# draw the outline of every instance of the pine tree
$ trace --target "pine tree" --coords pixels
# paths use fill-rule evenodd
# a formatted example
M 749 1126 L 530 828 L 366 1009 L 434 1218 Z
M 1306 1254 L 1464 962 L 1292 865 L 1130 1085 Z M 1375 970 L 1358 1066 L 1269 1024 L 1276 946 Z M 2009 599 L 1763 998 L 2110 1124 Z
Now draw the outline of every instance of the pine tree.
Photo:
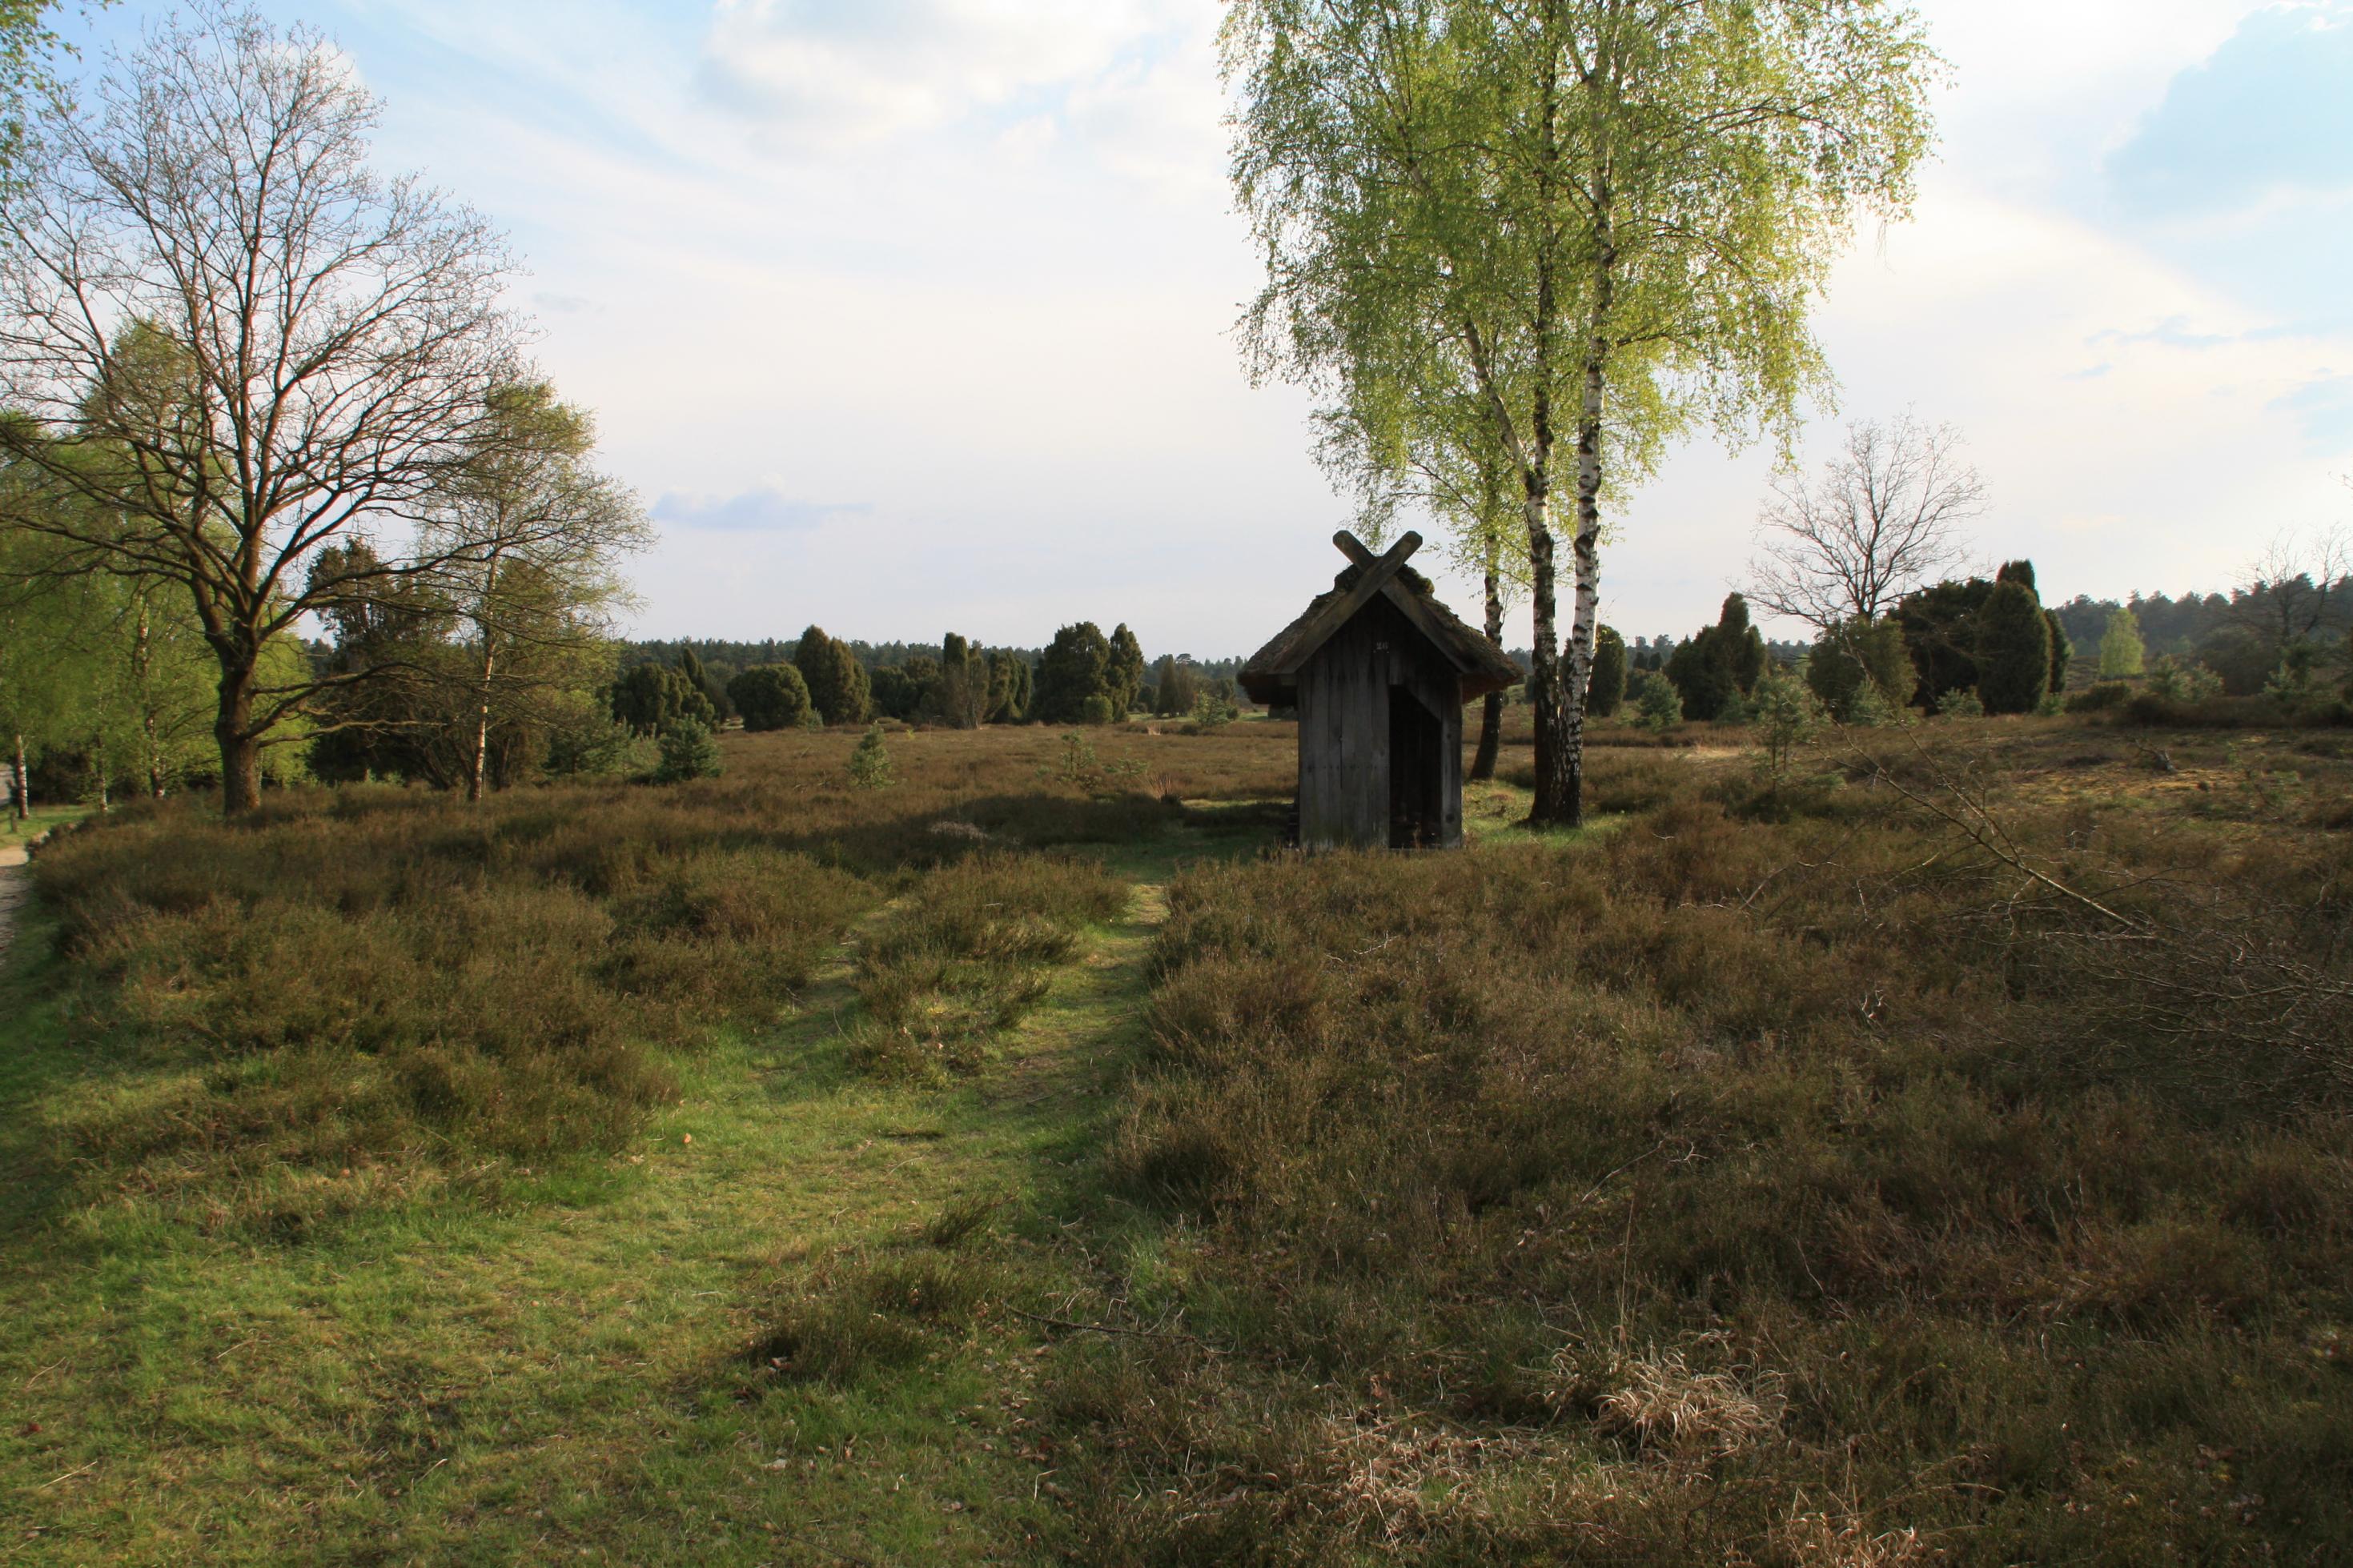
M 805 679 L 793 665 L 765 665 L 746 669 L 728 683 L 728 695 L 749 731 L 768 731 L 801 727 L 813 712 Z
M 957 633 L 944 633 L 942 660 L 924 703 L 929 714 L 938 721 L 956 728 L 977 728 L 988 715 L 990 681 L 988 663 L 981 650 Z
M 1101 698 L 1104 710 L 1110 707 L 1108 674 L 1113 657 L 1113 647 L 1092 622 L 1082 622 L 1060 628 L 1041 657 L 1036 674 L 1035 716 L 1047 723 L 1068 724 L 1089 722 L 1089 700 Z
M 849 763 L 850 780 L 855 788 L 878 790 L 887 788 L 894 782 L 890 757 L 884 742 L 882 728 L 879 721 L 870 727 L 852 753 Z
M 831 641 L 827 655 L 830 670 L 828 680 L 835 698 L 835 706 L 825 710 L 828 723 L 863 724 L 871 717 L 871 681 L 864 666 L 847 642 Z
M 1694 721 L 1712 721 L 1724 713 L 1736 697 L 1746 694 L 1763 669 L 1766 653 L 1761 636 L 1753 628 L 1744 596 L 1735 592 L 1724 601 L 1717 624 L 1703 629 L 1668 658 L 1664 670 L 1678 690 L 1683 713 Z
M 823 721 L 831 722 L 840 697 L 834 688 L 836 669 L 832 656 L 832 641 L 819 626 L 811 625 L 804 631 L 796 646 L 793 661 L 803 678 L 812 705 Z
M 1605 625 L 1598 629 L 1594 660 L 1588 690 L 1588 710 L 1595 715 L 1607 718 L 1617 714 L 1623 703 L 1628 679 L 1627 649 L 1621 635 L 1614 628 Z
M 1842 623 L 1825 631 L 1811 648 L 1806 665 L 1807 684 L 1833 717 L 1842 723 L 1858 722 L 1873 713 L 1901 706 L 1917 682 L 1902 626 L 1891 616 L 1873 621 Z
M 2048 692 L 2052 657 L 2051 630 L 2031 584 L 2031 567 L 2024 576 L 2011 574 L 2012 568 L 2006 565 L 1979 613 L 1978 693 L 1989 714 L 2021 713 L 2035 711 Z
M 795 650 L 794 662 L 801 673 L 812 704 L 827 724 L 864 723 L 871 711 L 871 683 L 864 667 L 849 645 L 830 638 L 821 628 L 813 625 L 805 630 Z
M 1736 592 L 1726 598 L 1718 626 L 1730 636 L 1731 645 L 1726 650 L 1731 659 L 1732 676 L 1738 690 L 1744 697 L 1750 693 L 1764 672 L 1768 656 L 1763 637 L 1752 623 L 1745 596 Z
M 987 659 L 988 694 L 986 718 L 988 722 L 1017 723 L 1024 718 L 1023 704 L 1026 695 L 1027 665 L 1020 656 L 1008 650 L 999 650 L 990 653 Z
M 657 784 L 671 784 L 720 775 L 723 765 L 711 728 L 698 719 L 682 720 L 661 737 L 659 763 L 652 777 Z
M 688 684 L 703 694 L 712 708 L 717 721 L 723 722 L 733 713 L 723 682 L 704 668 L 691 646 L 682 646 L 679 668 Z
M 1110 641 L 1111 658 L 1105 672 L 1106 689 L 1115 718 L 1124 719 L 1135 706 L 1138 694 L 1144 683 L 1145 662 L 1138 639 L 1124 622 L 1115 627 Z
M 717 722 L 717 715 L 702 692 L 688 681 L 682 670 L 662 664 L 643 664 L 624 671 L 612 687 L 610 703 L 613 719 L 640 735 L 666 736 L 685 723 L 701 724 L 707 729 Z

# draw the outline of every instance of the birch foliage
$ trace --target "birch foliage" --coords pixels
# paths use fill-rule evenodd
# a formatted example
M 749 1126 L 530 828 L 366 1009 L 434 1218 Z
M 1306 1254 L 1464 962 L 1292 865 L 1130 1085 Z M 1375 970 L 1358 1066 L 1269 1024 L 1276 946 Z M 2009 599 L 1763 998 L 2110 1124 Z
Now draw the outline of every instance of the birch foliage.
M 1830 394 L 1831 379 L 1806 318 L 1860 216 L 1901 216 L 1930 136 L 1927 94 L 1940 67 L 1915 14 L 1890 0 L 1235 0 L 1224 31 L 1225 71 L 1238 99 L 1232 177 L 1263 252 L 1268 281 L 1245 321 L 1255 371 L 1310 384 L 1388 474 L 1504 464 L 1519 514 L 1534 618 L 1538 821 L 1575 823 L 1581 816 L 1583 698 L 1596 636 L 1604 509 L 1652 471 L 1670 441 L 1703 426 L 1735 441 L 1790 433 L 1803 400 Z M 1556 535 L 1571 544 L 1575 612 L 1565 645 L 1557 626 Z

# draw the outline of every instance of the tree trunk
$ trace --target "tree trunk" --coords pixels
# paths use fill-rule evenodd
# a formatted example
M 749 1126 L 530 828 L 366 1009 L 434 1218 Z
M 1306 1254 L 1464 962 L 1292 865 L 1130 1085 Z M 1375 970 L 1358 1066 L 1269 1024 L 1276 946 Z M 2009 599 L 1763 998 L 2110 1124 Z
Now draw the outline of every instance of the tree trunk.
M 1541 466 L 1526 475 L 1526 517 L 1529 539 L 1533 632 L 1531 693 L 1535 724 L 1535 797 L 1529 819 L 1533 825 L 1575 825 L 1577 820 L 1574 775 L 1562 771 L 1568 756 L 1567 711 L 1556 619 L 1556 574 L 1551 522 L 1548 477 Z
M 233 663 L 225 659 L 219 688 L 219 700 L 215 729 L 221 762 L 224 813 L 231 817 L 258 809 L 260 802 L 260 746 L 251 726 L 256 660 L 247 658 Z
M 163 799 L 165 793 L 161 746 L 157 734 L 156 706 L 152 685 L 152 656 L 150 614 L 142 588 L 133 652 L 133 665 L 141 708 L 141 724 L 149 795 L 153 799 Z
M 494 668 L 494 654 L 487 633 L 485 637 L 476 731 L 468 782 L 467 797 L 470 804 L 479 804 L 482 797 L 487 762 L 488 732 L 491 726 L 491 695 Z
M 1556 743 L 1538 781 L 1541 820 L 1577 826 L 1582 821 L 1582 744 L 1589 677 L 1598 626 L 1599 495 L 1602 480 L 1602 445 L 1609 347 L 1607 334 L 1614 306 L 1615 258 L 1610 225 L 1610 201 L 1606 176 L 1597 204 L 1596 223 L 1600 247 L 1595 261 L 1577 431 L 1576 530 L 1573 538 L 1575 595 L 1570 636 L 1560 692 Z
M 470 804 L 479 804 L 482 797 L 487 763 L 488 734 L 491 723 L 495 659 L 492 611 L 501 561 L 495 552 L 487 563 L 476 619 L 482 644 L 482 658 L 476 733 L 468 777 L 467 798 Z
M 1472 782 L 1492 782 L 1497 767 L 1504 694 L 1499 691 L 1487 694 L 1483 700 L 1479 739 L 1469 777 Z M 1494 545 L 1489 542 L 1484 575 L 1485 631 L 1489 640 L 1500 647 L 1503 631 L 1504 608 Z
M 24 735 L 19 732 L 14 735 L 13 765 L 13 805 L 15 817 L 20 825 L 27 820 L 29 813 L 26 752 Z
M 1586 365 L 1583 402 L 1578 421 L 1577 521 L 1573 541 L 1574 603 L 1571 632 L 1566 657 L 1564 705 L 1560 767 L 1564 820 L 1574 825 L 1582 822 L 1582 744 L 1591 668 L 1598 629 L 1600 453 L 1606 373 L 1601 350 L 1597 344 Z

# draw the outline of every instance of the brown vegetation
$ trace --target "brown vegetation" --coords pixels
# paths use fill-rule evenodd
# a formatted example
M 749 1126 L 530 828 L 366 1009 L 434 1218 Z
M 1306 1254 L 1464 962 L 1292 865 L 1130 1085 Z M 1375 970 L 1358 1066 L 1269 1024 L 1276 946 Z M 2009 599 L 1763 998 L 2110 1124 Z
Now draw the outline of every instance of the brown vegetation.
M 1894 738 L 1795 792 L 1665 761 L 1621 781 L 1642 813 L 1599 844 L 1448 858 L 1345 857 L 1199 869 L 1178 882 L 1154 959 L 1153 1055 L 1106 1155 L 1115 1189 L 1167 1218 L 1141 1309 L 1186 1332 L 1071 1350 L 1060 1413 L 1087 1455 L 1080 1536 L 1102 1562 L 1324 1562 L 1379 1549 L 1430 1561 L 1990 1562 L 2318 1561 L 2353 1537 L 2353 1396 L 2344 1361 L 2353 1268 L 2353 1164 L 2344 1154 L 2353 1028 L 2343 943 L 2353 911 L 2353 847 L 2242 803 L 2229 823 L 2139 807 L 2121 754 L 2094 797 L 2058 788 L 2060 731 L 2014 726 L 2008 760 Z M 1363 1441 L 1380 1432 L 1384 1447 L 1385 1507 L 1366 1507 Z
M 897 738 L 899 785 L 877 793 L 849 787 L 849 736 L 790 733 L 734 738 L 727 777 L 663 789 L 612 784 L 511 792 L 473 807 L 423 791 L 370 788 L 289 793 L 233 825 L 192 799 L 138 807 L 43 856 L 36 876 L 54 910 L 80 1026 L 101 1069 L 46 1143 L 51 1173 L 75 1172 L 79 1187 L 285 1234 L 397 1192 L 455 1179 L 488 1189 L 512 1165 L 618 1148 L 672 1086 L 666 1052 L 694 1047 L 715 1029 L 771 1027 L 855 921 L 924 867 L 974 863 L 926 880 L 868 947 L 862 984 L 878 1047 L 906 1028 L 908 1067 L 951 1039 L 963 1054 L 1035 1001 L 1041 965 L 1066 953 L 1073 924 L 1114 910 L 1125 892 L 1096 868 L 1008 854 L 1034 846 L 1126 844 L 1168 823 L 1174 805 L 1135 789 L 1090 796 L 1054 779 L 1060 736 L 1023 731 Z M 1207 797 L 1249 794 L 1279 744 L 1187 743 L 1207 761 L 1166 787 Z M 1107 757 L 1155 741 L 1106 736 Z M 947 1026 L 943 1005 L 985 1014 Z
M 850 787 L 851 733 L 729 736 L 722 779 L 513 793 L 474 810 L 397 790 L 289 796 L 231 827 L 188 804 L 130 812 L 60 845 L 37 865 L 66 961 L 47 971 L 89 1065 L 31 1092 L 5 1143 L 23 1264 L 82 1234 L 174 1259 L 185 1301 L 238 1288 L 259 1253 L 364 1272 L 366 1231 L 320 1223 L 440 1186 L 474 1194 L 533 1264 L 493 1293 L 503 1310 L 615 1197 L 534 1218 L 523 1167 L 625 1172 L 652 1233 L 612 1299 L 673 1300 L 676 1328 L 600 1373 L 612 1412 L 660 1408 L 638 1461 L 616 1425 L 585 1426 L 608 1470 L 575 1540 L 655 1556 L 690 1518 L 757 1561 L 779 1464 L 820 1492 L 843 1554 L 894 1560 L 855 1520 L 955 1517 L 971 1560 L 1155 1563 L 1624 1561 L 1821 1564 L 2331 1561 L 2353 1531 L 2353 1208 L 2348 745 L 2327 731 L 2279 738 L 2003 719 L 1833 738 L 1771 784 L 1732 730 L 1686 726 L 1660 747 L 1597 747 L 1588 800 L 1612 821 L 1566 838 L 1514 832 L 1525 798 L 1504 785 L 1473 796 L 1482 841 L 1465 854 L 1300 857 L 1275 851 L 1290 734 L 1256 721 L 1198 736 L 1097 730 L 1085 769 L 1052 730 L 892 733 L 892 786 Z M 537 1539 L 500 1489 L 517 1430 L 599 1417 L 500 1405 L 488 1372 L 441 1479 L 511 1547 Z M 146 1486 L 142 1407 L 100 1373 L 121 1347 L 47 1326 L 9 1364 L 66 1364 Z M 685 1237 L 726 1210 L 725 1269 L 689 1297 L 658 1282 Z M 418 1257 L 477 1205 L 415 1205 Z M 719 1140 L 744 1145 L 724 1179 L 673 1189 Z M 1018 1156 L 968 1168 L 955 1150 L 981 1126 Z M 322 1523 L 266 1537 L 280 1547 L 346 1542 Z M 474 1297 L 428 1349 L 471 1343 Z M 575 1489 L 525 1468 L 535 1504 Z

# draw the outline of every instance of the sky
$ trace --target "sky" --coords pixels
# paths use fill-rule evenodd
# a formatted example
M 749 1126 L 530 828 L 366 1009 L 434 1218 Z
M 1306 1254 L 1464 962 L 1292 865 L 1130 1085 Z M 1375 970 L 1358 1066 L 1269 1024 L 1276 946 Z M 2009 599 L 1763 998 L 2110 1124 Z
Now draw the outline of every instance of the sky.
M 1151 653 L 1246 654 L 1289 620 L 1342 563 L 1328 541 L 1352 510 L 1312 461 L 1308 400 L 1293 387 L 1251 385 L 1232 329 L 1261 273 L 1229 191 L 1214 0 L 261 0 L 266 15 L 324 31 L 384 103 L 379 163 L 417 173 L 504 227 L 527 267 L 513 302 L 538 321 L 538 360 L 565 396 L 596 412 L 604 465 L 638 489 L 661 532 L 636 569 L 640 637 L 789 637 L 813 621 L 839 637 L 932 641 L 950 628 L 993 645 L 1039 646 L 1068 621 L 1129 622 Z M 1835 405 L 1809 407 L 1798 461 L 1818 465 L 1851 418 L 1915 417 L 1958 428 L 1990 498 L 1971 542 L 1984 563 L 2031 555 L 2046 599 L 2227 587 L 2274 538 L 2316 535 L 2353 514 L 2353 0 L 1917 0 L 1952 77 L 1937 100 L 1941 143 L 1910 221 L 1858 233 L 1815 316 L 1840 390 Z M 1603 562 L 1603 618 L 1631 637 L 1691 632 L 1744 577 L 1777 454 L 1696 438 L 1616 509 Z M 127 0 L 68 27 L 90 68 L 158 5 Z M 1476 587 L 1440 574 L 1441 592 L 1475 619 Z M 1525 604 L 1504 640 L 1527 642 Z

